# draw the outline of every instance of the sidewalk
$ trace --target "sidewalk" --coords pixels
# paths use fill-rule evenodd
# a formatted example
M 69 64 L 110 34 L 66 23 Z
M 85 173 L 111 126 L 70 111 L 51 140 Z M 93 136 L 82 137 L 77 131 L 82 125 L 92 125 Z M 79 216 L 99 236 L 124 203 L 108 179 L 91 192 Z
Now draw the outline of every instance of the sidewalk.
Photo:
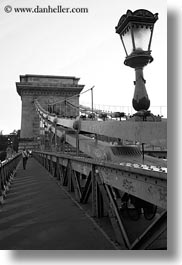
M 101 229 L 96 225 L 91 220 L 68 196 L 56 183 L 45 169 L 33 158 L 28 160 L 26 171 L 22 169 L 22 162 L 18 165 L 17 174 L 13 181 L 4 204 L 0 209 L 0 249 L 37 250 L 41 249 L 78 250 L 111 250 L 115 249 L 114 245 L 110 241 Z

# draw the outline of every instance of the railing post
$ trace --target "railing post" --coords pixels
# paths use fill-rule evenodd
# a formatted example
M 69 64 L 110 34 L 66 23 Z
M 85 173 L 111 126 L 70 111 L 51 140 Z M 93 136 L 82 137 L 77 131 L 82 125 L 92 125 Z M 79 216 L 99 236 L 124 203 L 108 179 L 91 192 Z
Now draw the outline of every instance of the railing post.
M 97 184 L 95 172 L 95 168 L 92 164 L 91 176 L 92 188 L 92 216 L 94 217 L 98 217 L 98 209 L 97 204 L 98 206 L 97 197 Z
M 71 162 L 69 159 L 67 167 L 67 171 L 68 185 L 68 190 L 69 192 L 73 192 L 74 191 L 72 179 L 72 173 Z
M 59 158 L 57 155 L 56 160 L 56 179 L 60 180 L 59 166 Z
M 106 210 L 105 212 L 104 200 L 102 194 L 100 190 L 100 185 L 101 185 L 98 178 L 99 176 L 97 170 L 92 170 L 92 203 L 93 207 L 92 208 L 92 212 L 93 216 L 99 217 L 99 218 L 104 216 L 107 215 Z

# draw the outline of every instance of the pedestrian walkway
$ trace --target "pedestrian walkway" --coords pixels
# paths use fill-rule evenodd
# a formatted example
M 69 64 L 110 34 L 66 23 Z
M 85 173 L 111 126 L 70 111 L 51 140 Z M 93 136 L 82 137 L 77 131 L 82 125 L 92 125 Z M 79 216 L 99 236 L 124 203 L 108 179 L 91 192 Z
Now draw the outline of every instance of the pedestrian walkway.
M 22 162 L 20 162 L 17 170 L 17 174 L 13 181 L 4 204 L 0 209 L 0 249 L 19 250 L 23 250 L 28 249 L 33 250 L 45 249 L 76 250 L 103 250 L 116 249 L 114 245 L 100 228 L 86 215 L 84 211 L 77 206 L 49 174 L 34 158 L 29 158 L 27 165 L 27 169 L 23 170 Z

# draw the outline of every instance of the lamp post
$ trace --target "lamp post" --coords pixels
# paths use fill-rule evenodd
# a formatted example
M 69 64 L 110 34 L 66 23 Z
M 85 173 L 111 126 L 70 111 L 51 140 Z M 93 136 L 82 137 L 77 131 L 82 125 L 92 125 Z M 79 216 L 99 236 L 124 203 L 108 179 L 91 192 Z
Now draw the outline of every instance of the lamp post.
M 133 108 L 137 111 L 144 111 L 144 112 L 148 110 L 150 106 L 150 102 L 145 85 L 146 81 L 143 76 L 143 68 L 149 63 L 153 61 L 151 54 L 151 46 L 152 38 L 154 27 L 154 25 L 158 18 L 158 13 L 154 14 L 147 10 L 143 9 L 140 9 L 133 12 L 129 10 L 127 12 L 125 15 L 122 15 L 116 27 L 116 31 L 120 36 L 126 55 L 125 59 L 124 64 L 130 67 L 135 69 L 136 79 L 134 82 L 135 88 L 134 94 L 132 102 Z

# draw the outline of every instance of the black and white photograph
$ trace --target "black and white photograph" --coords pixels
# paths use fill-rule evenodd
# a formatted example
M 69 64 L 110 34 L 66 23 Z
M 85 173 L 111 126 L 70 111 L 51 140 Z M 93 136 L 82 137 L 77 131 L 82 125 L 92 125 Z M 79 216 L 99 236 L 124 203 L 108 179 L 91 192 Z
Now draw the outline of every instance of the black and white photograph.
M 168 201 L 167 197 L 169 188 L 167 184 L 168 146 L 167 134 L 168 120 L 167 85 L 167 1 L 121 0 L 86 0 L 1 0 L 0 5 L 1 88 L 0 92 L 0 250 L 18 251 L 23 250 L 63 250 L 87 251 L 94 250 L 134 253 L 127 250 L 156 251 L 166 253 L 168 249 Z

